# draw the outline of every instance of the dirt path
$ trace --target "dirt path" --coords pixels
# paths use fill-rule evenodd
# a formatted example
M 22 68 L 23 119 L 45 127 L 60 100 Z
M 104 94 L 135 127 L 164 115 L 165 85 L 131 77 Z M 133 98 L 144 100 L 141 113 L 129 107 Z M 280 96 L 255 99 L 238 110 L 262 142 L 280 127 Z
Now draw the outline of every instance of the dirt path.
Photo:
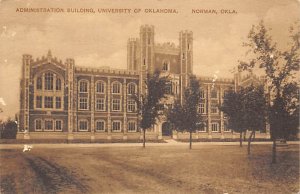
M 64 167 L 45 158 L 28 153 L 24 153 L 17 151 L 12 155 L 5 155 L 9 158 L 12 157 L 16 158 L 17 162 L 22 165 L 15 166 L 11 174 L 4 176 L 1 172 L 1 193 L 28 193 L 24 191 L 27 191 L 30 193 L 68 193 L 88 193 L 89 188 L 85 185 L 79 179 L 77 174 Z M 4 156 L 3 151 L 1 153 L 1 162 L 5 162 Z M 23 189 L 26 185 L 26 190 Z

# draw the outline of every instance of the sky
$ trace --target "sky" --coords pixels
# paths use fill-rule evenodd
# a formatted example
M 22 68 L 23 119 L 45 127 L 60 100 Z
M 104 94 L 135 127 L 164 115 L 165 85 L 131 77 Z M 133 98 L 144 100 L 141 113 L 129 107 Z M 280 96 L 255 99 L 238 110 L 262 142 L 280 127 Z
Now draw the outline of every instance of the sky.
M 74 58 L 76 66 L 90 66 L 95 67 L 108 66 L 115 68 L 126 69 L 127 55 L 127 41 L 129 37 L 138 37 L 140 25 L 149 24 L 155 26 L 155 43 L 172 42 L 178 45 L 179 34 L 180 30 L 193 30 L 194 43 L 193 47 L 194 55 L 194 74 L 201 76 L 214 76 L 232 78 L 231 70 L 238 65 L 238 60 L 245 58 L 246 49 L 241 44 L 247 40 L 247 35 L 252 25 L 257 25 L 262 19 L 271 32 L 273 38 L 283 50 L 288 42 L 288 30 L 290 25 L 300 18 L 300 0 L 205 0 L 117 0 L 113 1 L 103 0 L 0 0 L 0 107 L 3 111 L 0 115 L 0 119 L 4 119 L 17 113 L 19 109 L 19 84 L 21 72 L 22 54 L 30 54 L 35 59 L 46 55 L 48 50 L 52 50 L 52 55 L 63 61 L 67 58 Z M 65 13 L 26 13 L 16 12 L 17 8 L 63 8 Z M 97 12 L 98 8 L 108 8 L 131 9 L 131 14 L 102 14 Z M 145 9 L 176 9 L 178 14 L 145 13 Z M 96 13 L 66 13 L 67 8 L 93 8 Z M 192 14 L 193 9 L 217 10 L 218 14 Z M 235 10 L 238 14 L 220 14 L 222 10 Z M 133 13 L 134 9 L 141 9 L 141 13 Z

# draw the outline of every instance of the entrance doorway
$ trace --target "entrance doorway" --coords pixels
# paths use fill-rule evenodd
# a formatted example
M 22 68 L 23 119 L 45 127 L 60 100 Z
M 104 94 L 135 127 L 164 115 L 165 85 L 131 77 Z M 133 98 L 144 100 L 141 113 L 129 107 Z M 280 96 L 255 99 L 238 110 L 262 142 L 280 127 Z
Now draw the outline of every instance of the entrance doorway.
M 164 122 L 162 125 L 162 136 L 172 136 L 172 131 L 171 124 L 168 122 Z

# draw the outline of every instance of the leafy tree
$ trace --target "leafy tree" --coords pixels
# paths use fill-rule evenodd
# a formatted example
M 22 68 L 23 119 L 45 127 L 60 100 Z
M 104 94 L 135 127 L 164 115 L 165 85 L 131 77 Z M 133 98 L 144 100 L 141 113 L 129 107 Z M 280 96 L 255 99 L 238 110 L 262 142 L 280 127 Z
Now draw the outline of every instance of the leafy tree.
M 240 132 L 240 145 L 242 148 L 242 133 L 250 130 L 251 132 L 248 139 L 248 154 L 250 154 L 250 145 L 256 130 L 260 129 L 264 129 L 266 124 L 265 119 L 266 107 L 266 103 L 263 86 L 256 87 L 252 85 L 251 86 L 243 88 L 242 87 L 236 92 L 232 90 L 227 93 L 225 97 L 222 105 L 220 109 L 225 113 L 228 118 L 228 127 L 232 129 L 236 132 Z
M 189 148 L 192 149 L 192 133 L 196 131 L 200 127 L 200 123 L 202 123 L 202 118 L 200 113 L 198 110 L 198 108 L 200 100 L 200 86 L 199 82 L 196 78 L 195 76 L 191 76 L 190 79 L 189 86 L 185 89 L 183 102 L 182 104 L 178 101 L 175 102 L 174 106 L 170 111 L 168 115 L 168 121 L 174 126 L 176 130 L 181 131 L 188 131 L 190 136 L 189 141 Z
M 4 139 L 14 139 L 16 138 L 17 130 L 17 125 L 16 121 L 15 121 L 10 118 L 7 119 L 7 120 L 3 122 L 4 121 L 0 121 L 0 128 L 1 138 Z
M 156 122 L 160 114 L 160 109 L 161 105 L 160 102 L 165 96 L 165 92 L 166 84 L 168 81 L 168 77 L 164 76 L 161 76 L 160 71 L 156 71 L 152 74 L 147 74 L 147 79 L 145 80 L 145 84 L 146 88 L 145 93 L 140 95 L 141 96 L 135 96 L 135 99 L 138 105 L 139 113 L 141 117 L 140 122 L 140 126 L 143 132 L 143 146 L 145 149 L 146 135 L 146 130 L 152 127 Z
M 299 98 L 290 98 L 297 90 L 295 86 L 292 86 L 299 71 L 299 66 L 300 58 L 299 60 L 300 38 L 300 29 L 299 22 L 296 28 L 291 26 L 290 30 L 291 44 L 289 44 L 289 48 L 284 51 L 279 50 L 275 42 L 273 41 L 271 36 L 262 21 L 258 26 L 253 26 L 248 35 L 249 42 L 243 45 L 249 49 L 248 53 L 252 54 L 248 62 L 240 62 L 239 69 L 242 71 L 252 71 L 253 68 L 257 67 L 263 70 L 267 79 L 267 83 L 269 87 L 269 95 L 270 99 L 269 110 L 269 117 L 271 136 L 273 143 L 272 162 L 276 164 L 276 141 L 278 138 L 287 137 L 293 130 L 299 126 L 298 122 L 294 122 L 294 118 L 299 114 L 295 108 L 290 105 L 294 104 L 299 106 Z
M 236 132 L 240 134 L 240 147 L 242 147 L 242 139 L 243 141 L 242 134 L 248 129 L 244 127 L 243 118 L 243 112 L 244 110 L 242 109 L 243 105 L 242 94 L 241 92 L 236 92 L 232 90 L 229 90 L 224 99 L 222 106 L 220 107 L 221 111 L 223 111 L 228 119 L 228 128 L 229 128 Z

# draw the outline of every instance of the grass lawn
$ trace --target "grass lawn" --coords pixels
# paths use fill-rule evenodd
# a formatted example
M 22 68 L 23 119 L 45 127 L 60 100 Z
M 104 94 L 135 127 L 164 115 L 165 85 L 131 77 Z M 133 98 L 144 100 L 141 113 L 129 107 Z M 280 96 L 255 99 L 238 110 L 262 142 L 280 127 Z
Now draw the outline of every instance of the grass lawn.
M 66 148 L 34 148 L 29 152 L 24 153 L 20 150 L 12 149 L 0 149 L 1 163 L 0 167 L 1 181 L 1 193 L 118 193 L 224 193 L 295 193 L 299 192 L 299 145 L 290 145 L 285 148 L 278 148 L 278 164 L 270 165 L 271 157 L 271 145 L 252 145 L 252 154 L 249 159 L 246 153 L 246 145 L 242 148 L 235 146 L 207 146 L 195 145 L 192 151 L 185 146 L 146 147 L 146 149 L 137 147 Z

